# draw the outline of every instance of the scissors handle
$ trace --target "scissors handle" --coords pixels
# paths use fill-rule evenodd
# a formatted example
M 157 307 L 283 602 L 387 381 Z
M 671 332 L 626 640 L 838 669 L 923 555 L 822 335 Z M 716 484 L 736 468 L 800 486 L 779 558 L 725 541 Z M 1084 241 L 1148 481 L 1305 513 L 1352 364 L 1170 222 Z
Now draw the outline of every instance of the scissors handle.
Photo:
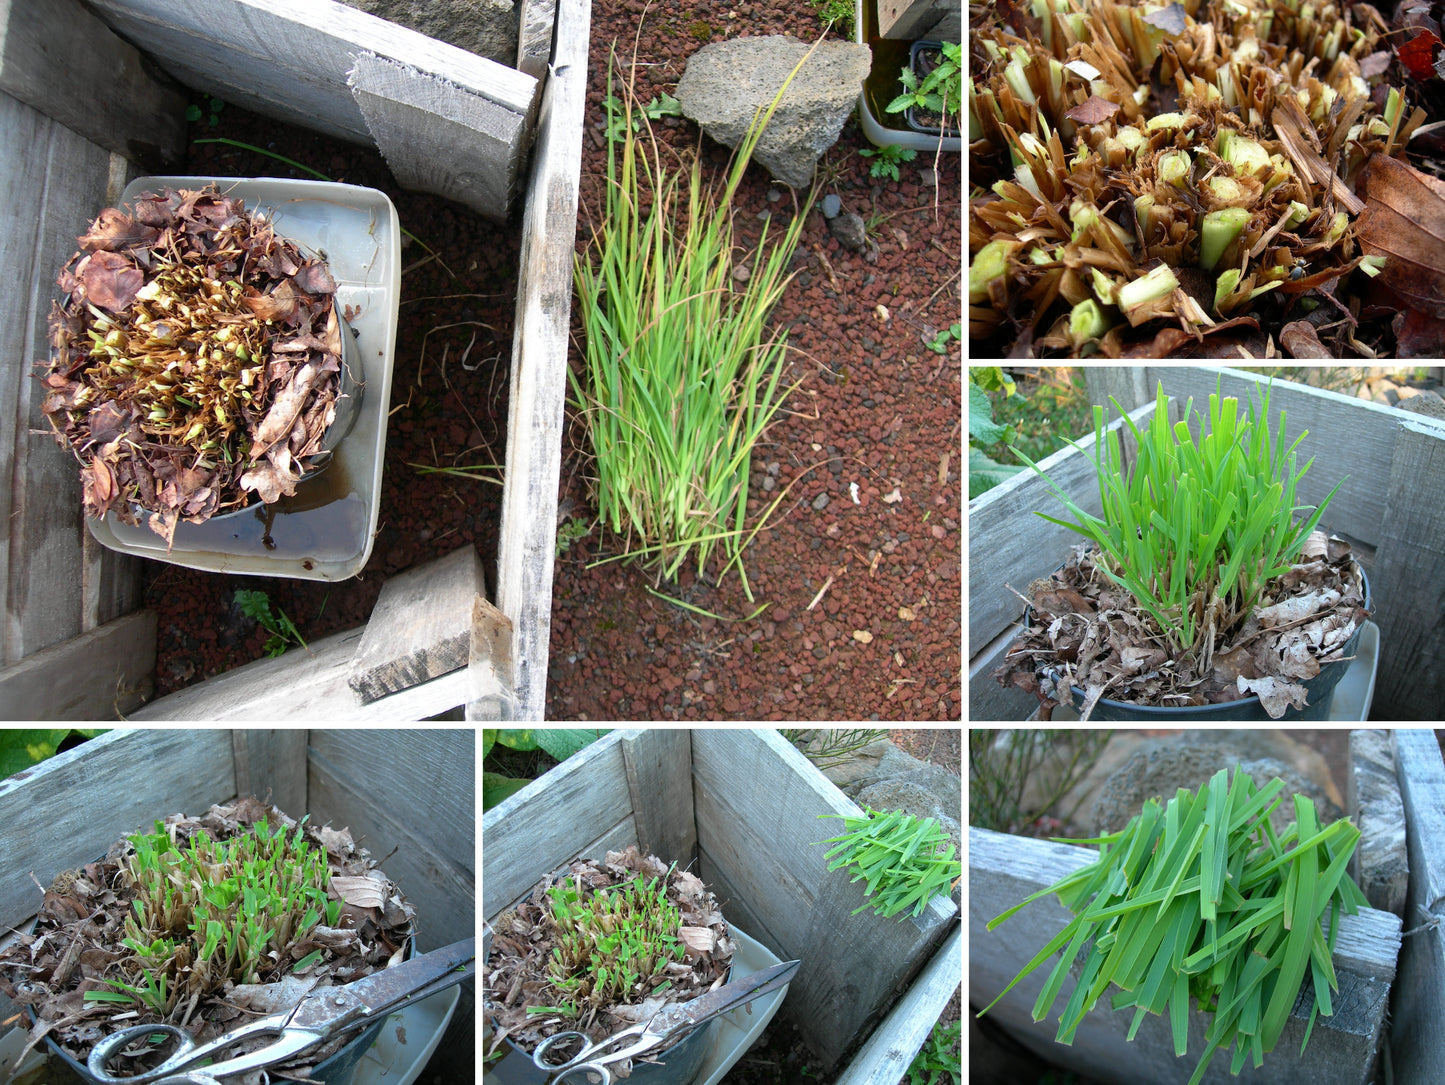
M 87 1061 L 87 1071 L 105 1085 L 178 1085 L 182 1082 L 210 1085 L 222 1074 L 234 1074 L 284 1061 L 321 1042 L 326 1037 L 321 1032 L 286 1024 L 283 1016 L 272 1016 L 251 1022 L 213 1041 L 199 1046 L 185 1029 L 170 1024 L 140 1025 L 130 1027 L 110 1035 L 93 1048 Z M 176 1041 L 176 1050 L 155 1068 L 136 1075 L 116 1076 L 105 1068 L 106 1062 L 127 1045 L 161 1033 Z M 257 1050 L 207 1067 L 189 1068 L 232 1047 L 240 1040 L 274 1035 L 274 1041 Z

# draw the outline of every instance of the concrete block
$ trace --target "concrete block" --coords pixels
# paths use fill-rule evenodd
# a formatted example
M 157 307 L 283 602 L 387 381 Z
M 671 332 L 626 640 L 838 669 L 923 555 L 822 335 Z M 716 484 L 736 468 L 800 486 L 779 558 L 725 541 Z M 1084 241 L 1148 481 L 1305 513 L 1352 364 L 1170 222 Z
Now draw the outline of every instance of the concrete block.
M 1382 730 L 1353 730 L 1350 734 L 1350 764 L 1348 808 L 1362 834 L 1351 871 L 1373 907 L 1406 918 L 1404 912 L 1409 875 L 1404 808 L 1396 776 L 1395 759 L 1389 732 Z
M 1229 1075 L 1229 1058 L 1217 1053 L 1203 1081 L 1207 1085 L 1360 1085 L 1370 1080 L 1400 948 L 1399 919 L 1387 913 L 1367 909 L 1343 918 L 1334 962 L 1339 983 L 1334 1016 L 1318 1018 L 1304 1056 L 1298 1054 L 1308 1021 L 1307 1002 L 1298 1001 L 1281 1038 L 1259 1071 L 1247 1065 L 1237 1078 Z M 986 921 L 1097 857 L 1093 850 L 971 828 L 969 862 L 969 1000 L 975 1011 L 990 1003 L 1035 953 L 1073 918 L 1053 895 L 1035 902 L 989 933 Z M 1133 1042 L 1125 1042 L 1134 1011 L 1110 1011 L 1104 999 L 1081 1023 L 1072 1046 L 1056 1044 L 1057 1020 L 1076 983 L 1066 978 L 1050 1017 L 1035 1024 L 1030 1011 L 1053 965 L 1045 964 L 1022 981 L 986 1016 L 1025 1046 L 1058 1066 L 1122 1085 L 1185 1085 L 1196 1067 L 1210 1018 L 1196 1010 L 1190 1013 L 1188 1055 L 1175 1058 L 1169 1023 L 1164 1017 L 1147 1015 Z

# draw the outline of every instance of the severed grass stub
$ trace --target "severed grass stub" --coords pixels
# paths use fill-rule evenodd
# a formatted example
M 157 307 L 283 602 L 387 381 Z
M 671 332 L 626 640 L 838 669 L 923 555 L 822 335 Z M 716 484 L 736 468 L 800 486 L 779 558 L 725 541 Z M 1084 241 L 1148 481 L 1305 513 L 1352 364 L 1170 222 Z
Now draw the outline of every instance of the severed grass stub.
M 343 327 L 334 303 L 336 284 L 323 261 L 276 234 L 268 217 L 210 185 L 198 191 L 166 189 L 140 195 L 129 207 L 105 208 L 94 221 L 56 280 L 63 294 L 50 315 L 51 355 L 39 377 L 47 390 L 42 409 L 59 442 L 79 459 L 85 511 L 98 519 L 113 511 L 127 525 L 144 519 L 170 546 L 179 520 L 198 523 L 258 500 L 270 504 L 295 493 L 297 482 L 330 457 L 323 445 L 342 396 Z
M 1283 782 L 1275 777 L 1261 788 L 1238 766 L 1232 776 L 1223 768 L 1195 793 L 1181 788 L 1166 802 L 1151 798 L 1121 831 L 1096 838 L 1059 842 L 1099 846 L 1099 858 L 987 922 L 990 932 L 1031 902 L 1055 893 L 1074 916 L 979 1015 L 986 1013 L 1026 976 L 1062 951 L 1032 1008 L 1035 1022 L 1048 1016 L 1071 973 L 1078 981 L 1059 1019 L 1058 1042 L 1071 1044 L 1080 1023 L 1113 984 L 1112 1008 L 1135 1010 L 1127 1039 L 1132 1041 L 1146 1012 L 1169 1016 L 1176 1057 L 1186 1056 L 1190 1003 L 1211 1016 L 1203 1053 L 1189 1084 L 1198 1085 L 1218 1051 L 1233 1048 L 1230 1070 L 1236 1076 L 1248 1060 L 1257 1070 L 1279 1039 L 1304 983 L 1313 998 L 1302 1051 L 1320 1014 L 1331 1015 L 1338 984 L 1332 960 L 1342 914 L 1354 914 L 1368 902 L 1346 870 L 1361 833 L 1347 818 L 1322 827 L 1311 798 L 1292 795 L 1294 822 L 1277 834 L 1269 817 L 1283 803 Z

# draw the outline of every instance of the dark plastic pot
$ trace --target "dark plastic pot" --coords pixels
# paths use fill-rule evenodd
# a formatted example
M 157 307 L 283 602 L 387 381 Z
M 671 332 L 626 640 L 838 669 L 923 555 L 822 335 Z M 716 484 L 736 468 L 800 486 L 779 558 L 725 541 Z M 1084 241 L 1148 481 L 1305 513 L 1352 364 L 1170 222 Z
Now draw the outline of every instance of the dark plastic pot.
M 957 123 L 940 126 L 926 123 L 919 120 L 920 115 L 915 106 L 909 106 L 905 111 L 905 117 L 910 128 L 915 131 L 932 137 L 959 138 L 961 133 Z M 940 50 L 943 43 L 936 41 L 915 41 L 910 49 L 909 65 L 921 83 L 927 73 L 919 69 L 919 55 L 926 50 Z
M 1283 716 L 1276 720 L 1268 715 L 1257 693 L 1236 701 L 1194 706 L 1149 706 L 1101 697 L 1090 716 L 1090 721 L 1135 722 L 1173 721 L 1179 723 L 1239 721 L 1280 723 L 1329 719 L 1335 687 L 1347 671 L 1363 631 L 1362 622 L 1334 661 L 1324 663 L 1316 677 L 1304 681 L 1307 704 L 1304 710 L 1287 707 Z M 1369 581 L 1363 567 L 1359 566 L 1365 593 L 1365 606 L 1368 611 L 1371 604 Z M 1086 697 L 1085 691 L 1076 686 L 1071 686 L 1078 705 L 1082 705 Z

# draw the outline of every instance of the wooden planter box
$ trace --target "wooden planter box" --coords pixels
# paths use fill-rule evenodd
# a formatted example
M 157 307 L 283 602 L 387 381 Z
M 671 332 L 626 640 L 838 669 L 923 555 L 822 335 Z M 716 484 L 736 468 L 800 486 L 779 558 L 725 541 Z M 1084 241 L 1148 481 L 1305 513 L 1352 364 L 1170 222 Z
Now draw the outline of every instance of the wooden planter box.
M 59 872 L 91 862 L 119 838 L 171 813 L 202 814 L 210 805 L 249 795 L 266 798 L 295 818 L 310 814 L 312 823 L 348 827 L 418 911 L 418 949 L 425 951 L 474 935 L 475 738 L 471 730 L 322 730 L 130 729 L 111 731 L 0 782 L 0 932 L 23 927 L 36 913 L 41 891 Z M 471 1067 L 474 1036 L 474 986 L 467 983 L 440 1050 L 460 1053 L 460 1065 Z M 0 1021 L 18 1011 L 0 995 Z
M 465 705 L 472 718 L 540 719 L 545 701 L 556 513 L 591 0 L 525 0 L 516 67 L 498 64 L 330 0 L 103 0 L 87 8 L 77 0 L 0 0 L 0 145 L 29 150 L 0 159 L 0 267 L 14 288 L 0 293 L 0 400 L 16 406 L 0 413 L 0 546 L 0 718 L 110 719 L 148 699 L 155 660 L 155 614 L 141 610 L 141 563 L 98 546 L 84 527 L 74 459 L 30 430 L 47 430 L 30 364 L 47 353 L 46 321 L 56 272 L 87 222 L 118 198 L 127 181 L 179 157 L 184 137 L 184 98 L 148 73 L 153 63 L 185 82 L 271 116 L 379 148 L 402 185 L 452 198 L 500 222 L 523 207 L 501 536 L 495 581 L 488 595 L 477 566 L 413 570 L 426 585 L 395 592 L 369 648 L 360 629 L 316 641 L 306 661 L 261 661 L 239 679 L 217 680 L 148 706 L 150 718 L 422 719 Z M 294 696 L 267 699 L 284 682 Z
M 872 1027 L 896 986 L 917 978 L 909 992 L 837 1078 L 839 1085 L 896 1085 L 962 978 L 955 903 L 937 897 L 919 919 L 880 919 L 869 911 L 850 915 L 863 901 L 863 890 L 843 871 L 827 872 L 824 848 L 813 843 L 837 834 L 838 821 L 818 820 L 818 814 L 859 814 L 861 810 L 773 730 L 647 730 L 614 731 L 483 815 L 483 913 L 489 923 L 530 893 L 536 883 L 577 857 L 595 857 L 632 845 L 694 870 L 722 901 L 725 916 L 780 957 L 803 962 L 782 1006 L 826 1071 L 834 1067 Z
M 1285 409 L 1291 439 L 1307 428 L 1300 461 L 1314 461 L 1298 490 L 1300 504 L 1311 505 L 1323 500 L 1335 483 L 1344 480 L 1320 526 L 1349 539 L 1370 580 L 1381 647 L 1372 714 L 1384 720 L 1435 720 L 1445 696 L 1445 626 L 1439 622 L 1439 606 L 1420 605 L 1422 589 L 1434 601 L 1445 578 L 1445 552 L 1440 548 L 1441 509 L 1445 507 L 1445 422 L 1302 385 L 1276 381 L 1271 396 L 1271 413 Z M 1062 512 L 1040 477 L 1026 470 L 969 503 L 969 720 L 1027 720 L 1038 708 L 1033 698 L 1015 689 L 1004 689 L 991 677 L 1014 638 L 1023 606 L 1005 584 L 1023 592 L 1031 580 L 1051 574 L 1081 537 L 1034 515 L 1036 510 L 1059 516 Z M 1158 381 L 1179 405 L 1192 396 L 1195 409 L 1203 412 L 1221 377 L 1223 393 L 1245 399 L 1258 382 L 1255 375 L 1219 367 L 1087 367 L 1089 398 L 1112 416 L 1111 394 L 1136 420 L 1150 413 Z M 1090 437 L 1084 453 L 1070 448 L 1046 458 L 1040 464 L 1086 512 L 1100 513 Z
M 1334 960 L 1339 984 L 1332 1017 L 1319 1016 L 1303 1057 L 1299 1053 L 1308 1021 L 1309 1001 L 1298 1002 L 1277 1046 L 1257 1072 L 1248 1064 L 1238 1077 L 1229 1076 L 1229 1054 L 1218 1052 L 1204 1079 L 1205 1085 L 1258 1082 L 1273 1085 L 1366 1085 L 1373 1080 L 1399 962 L 1401 989 L 1394 992 L 1395 1023 L 1389 1039 L 1398 1069 L 1402 1059 L 1427 1076 L 1396 1075 L 1396 1081 L 1445 1081 L 1437 1026 L 1445 1009 L 1445 975 L 1430 947 L 1411 946 L 1418 938 L 1402 939 L 1400 916 L 1368 907 L 1343 919 Z M 1035 902 L 989 933 L 987 921 L 1097 857 L 1097 851 L 970 827 L 969 999 L 975 1011 L 989 1004 L 1049 939 L 1073 918 L 1053 895 Z M 1168 1018 L 1147 1014 L 1133 1042 L 1126 1041 L 1134 1010 L 1110 1011 L 1106 997 L 1083 1021 L 1071 1046 L 1057 1044 L 1058 1017 L 1073 990 L 1076 976 L 1066 979 L 1049 1017 L 1034 1023 L 1031 1009 L 1053 966 L 1052 958 L 1013 989 L 986 1017 L 1048 1061 L 1122 1085 L 1186 1085 L 1197 1064 L 1211 1017 L 1191 1010 L 1188 1055 L 1176 1058 Z M 1394 747 L 1404 814 L 1372 809 L 1352 812 L 1363 834 L 1355 862 L 1371 871 L 1398 861 L 1399 818 L 1403 816 L 1410 835 L 1411 894 L 1418 897 L 1417 826 L 1445 833 L 1439 802 L 1445 793 L 1445 772 L 1432 732 L 1396 732 Z M 1418 822 L 1409 797 L 1413 789 L 1417 801 L 1433 786 L 1434 821 Z M 1410 962 L 1426 976 L 1421 993 L 1409 993 Z M 1400 1016 L 1407 1016 L 1420 1034 L 1408 1042 L 1401 1034 Z M 1354 762 L 1355 773 L 1374 770 Z

